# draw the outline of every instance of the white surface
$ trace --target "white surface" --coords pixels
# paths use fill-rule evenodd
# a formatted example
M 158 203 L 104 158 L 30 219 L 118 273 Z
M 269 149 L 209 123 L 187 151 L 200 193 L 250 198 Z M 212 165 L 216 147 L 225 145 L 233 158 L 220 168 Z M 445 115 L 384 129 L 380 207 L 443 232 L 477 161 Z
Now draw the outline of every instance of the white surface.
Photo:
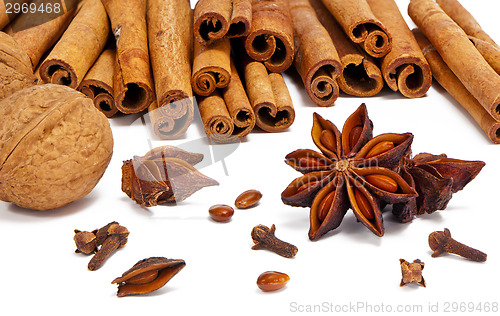
M 234 152 L 224 159 L 228 176 L 221 162 L 209 163 L 199 171 L 221 182 L 219 186 L 203 189 L 175 207 L 161 206 L 148 209 L 139 207 L 122 192 L 120 185 L 122 161 L 150 150 L 146 130 L 139 124 L 130 125 L 138 116 L 124 116 L 111 119 L 115 142 L 113 158 L 104 176 L 93 192 L 83 199 L 61 209 L 47 212 L 29 211 L 0 201 L 0 249 L 1 253 L 0 314 L 5 315 L 51 314 L 56 315 L 181 315 L 214 311 L 221 315 L 243 314 L 284 315 L 319 304 L 324 313 L 344 311 L 356 313 L 375 311 L 397 311 L 400 307 L 427 313 L 431 305 L 442 313 L 447 305 L 451 313 L 454 301 L 469 309 L 469 303 L 486 304 L 498 306 L 499 298 L 494 286 L 499 283 L 498 223 L 500 219 L 498 197 L 499 158 L 500 147 L 493 145 L 469 116 L 450 96 L 434 85 L 424 98 L 411 100 L 386 89 L 375 98 L 356 98 L 342 95 L 332 108 L 317 108 L 308 98 L 300 80 L 293 70 L 284 75 L 294 101 L 296 120 L 288 132 L 274 134 L 253 131 Z M 285 206 L 280 199 L 280 192 L 299 174 L 283 162 L 285 154 L 299 148 L 315 148 L 310 137 L 312 113 L 316 111 L 342 128 L 344 121 L 362 102 L 366 102 L 376 135 L 387 132 L 410 132 L 414 133 L 413 152 L 445 153 L 454 158 L 486 161 L 486 167 L 464 190 L 454 195 L 446 210 L 417 218 L 411 224 L 399 224 L 388 211 L 384 214 L 386 234 L 380 239 L 355 220 L 350 210 L 338 230 L 314 243 L 308 240 L 308 209 Z M 188 265 L 164 287 L 151 295 L 116 298 L 116 286 L 109 283 L 139 260 L 151 256 L 161 256 L 184 259 Z M 126 246 L 114 254 L 97 272 L 87 271 L 88 256 L 74 253 L 73 229 L 92 230 L 114 220 L 127 227 L 131 232 Z M 487 263 L 475 263 L 450 255 L 432 259 L 427 242 L 428 234 L 446 227 L 450 229 L 454 238 L 489 254 Z M 277 237 L 296 245 L 299 250 L 295 259 L 286 259 L 266 250 L 253 251 L 250 231 L 256 224 L 273 225 L 277 226 Z M 233 204 L 237 195 L 249 188 L 259 189 L 264 195 L 258 207 L 236 211 L 230 223 L 217 223 L 209 219 L 208 208 L 217 203 Z M 461 0 L 493 38 L 500 42 L 496 1 Z M 423 273 L 428 288 L 409 286 L 400 289 L 400 257 L 410 261 L 419 258 L 426 263 Z M 268 269 L 288 273 L 291 279 L 283 291 L 262 293 L 255 284 L 258 275 Z M 198 123 L 191 127 L 185 139 L 169 142 L 153 142 L 154 147 L 164 144 L 178 145 L 205 136 Z M 407 21 L 413 26 L 406 13 L 407 1 L 397 1 Z

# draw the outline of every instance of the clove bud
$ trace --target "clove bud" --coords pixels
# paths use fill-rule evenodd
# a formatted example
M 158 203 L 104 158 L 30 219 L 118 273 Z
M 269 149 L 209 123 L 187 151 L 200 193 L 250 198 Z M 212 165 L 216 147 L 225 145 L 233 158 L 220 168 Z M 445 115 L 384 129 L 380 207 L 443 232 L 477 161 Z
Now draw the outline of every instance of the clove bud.
M 276 229 L 275 225 L 273 224 L 270 229 L 264 225 L 258 225 L 253 228 L 251 234 L 253 240 L 255 244 L 252 248 L 254 250 L 262 249 L 265 248 L 274 252 L 281 256 L 288 258 L 291 258 L 295 256 L 298 250 L 296 246 L 278 239 L 274 234 Z
M 484 262 L 487 258 L 487 254 L 458 242 L 452 238 L 449 229 L 445 228 L 444 231 L 435 231 L 429 235 L 429 246 L 434 252 L 431 257 L 437 257 L 444 253 L 451 253 L 456 254 L 471 260 L 478 262 Z

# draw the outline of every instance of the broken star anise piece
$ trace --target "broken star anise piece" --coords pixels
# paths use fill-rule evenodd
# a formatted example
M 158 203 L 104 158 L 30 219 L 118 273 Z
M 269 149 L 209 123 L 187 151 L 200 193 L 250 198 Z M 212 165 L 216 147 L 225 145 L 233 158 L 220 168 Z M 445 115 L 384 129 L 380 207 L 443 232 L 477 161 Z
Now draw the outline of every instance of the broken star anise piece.
M 192 166 L 204 159 L 202 154 L 189 153 L 173 146 L 164 146 L 152 150 L 142 157 L 136 156 L 132 159 L 123 162 L 122 171 L 122 191 L 135 201 L 140 205 L 148 207 L 164 203 L 170 203 L 182 201 L 203 187 L 209 186 L 218 185 L 218 182 L 202 174 Z
M 405 203 L 393 205 L 393 213 L 401 222 L 408 222 L 412 220 L 415 215 L 421 215 L 425 213 L 432 213 L 438 210 L 444 210 L 452 197 L 452 194 L 462 190 L 468 183 L 474 179 L 485 165 L 484 161 L 469 161 L 449 158 L 444 154 L 438 155 L 434 155 L 427 153 L 421 153 L 410 159 L 409 154 L 405 155 L 401 161 L 400 172 L 401 176 L 417 191 L 418 196 Z
M 411 133 L 401 134 L 388 133 L 372 138 L 373 125 L 368 116 L 366 107 L 363 103 L 346 121 L 341 134 L 334 124 L 315 113 L 311 135 L 314 142 L 321 152 L 305 149 L 296 150 L 286 156 L 286 163 L 304 175 L 292 181 L 282 193 L 282 200 L 286 205 L 310 207 L 310 222 L 309 239 L 315 240 L 339 226 L 348 209 L 352 209 L 357 219 L 378 236 L 383 236 L 384 232 L 380 203 L 394 204 L 406 202 L 417 195 L 414 189 L 400 176 L 392 170 L 398 166 L 402 156 L 409 150 L 413 137 Z

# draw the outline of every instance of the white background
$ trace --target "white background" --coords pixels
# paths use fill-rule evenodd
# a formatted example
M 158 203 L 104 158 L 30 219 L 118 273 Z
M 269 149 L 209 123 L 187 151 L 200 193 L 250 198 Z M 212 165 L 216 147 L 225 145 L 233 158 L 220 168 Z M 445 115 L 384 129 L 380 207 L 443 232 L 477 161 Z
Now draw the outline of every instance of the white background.
M 337 309 L 360 313 L 371 310 L 357 304 L 368 304 L 375 310 L 421 307 L 425 313 L 430 305 L 442 312 L 449 303 L 499 304 L 496 286 L 500 282 L 499 272 L 498 223 L 500 219 L 498 197 L 499 158 L 500 147 L 493 145 L 469 116 L 442 88 L 434 84 L 425 97 L 412 100 L 385 88 L 380 95 L 372 98 L 354 98 L 342 94 L 333 107 L 320 109 L 310 101 L 294 69 L 284 75 L 295 105 L 296 121 L 287 132 L 273 134 L 255 131 L 225 160 L 227 176 L 221 161 L 210 164 L 211 157 L 206 155 L 201 172 L 219 181 L 220 185 L 203 189 L 176 206 L 160 206 L 148 209 L 138 206 L 121 191 L 121 163 L 135 155 L 142 155 L 149 150 L 148 131 L 137 121 L 138 115 L 122 116 L 110 119 L 115 141 L 113 158 L 101 181 L 87 197 L 60 209 L 46 212 L 31 211 L 0 201 L 0 281 L 0 315 L 48 314 L 59 315 L 182 315 L 195 313 L 284 315 L 314 305 L 322 305 L 324 312 L 333 312 Z M 313 111 L 334 122 L 340 130 L 345 120 L 362 102 L 366 102 L 376 135 L 387 132 L 414 133 L 413 152 L 445 153 L 454 158 L 486 161 L 485 169 L 464 190 L 454 195 L 446 210 L 419 217 L 409 224 L 399 224 L 389 211 L 384 214 L 386 233 L 381 239 L 357 222 L 350 210 L 339 228 L 316 242 L 307 239 L 309 209 L 286 206 L 280 201 L 280 192 L 299 174 L 283 162 L 285 154 L 299 148 L 315 148 L 310 137 Z M 116 298 L 116 286 L 110 282 L 141 259 L 153 256 L 184 259 L 188 265 L 163 288 L 149 295 Z M 131 231 L 127 245 L 115 253 L 97 272 L 86 270 L 90 256 L 74 253 L 73 229 L 92 230 L 115 220 Z M 475 263 L 450 254 L 433 259 L 427 243 L 429 232 L 450 228 L 453 237 L 488 254 L 487 263 Z M 265 250 L 253 251 L 250 231 L 256 224 L 277 225 L 277 237 L 296 245 L 299 250 L 295 259 L 287 259 Z M 257 208 L 236 211 L 230 223 L 216 223 L 208 217 L 208 207 L 221 203 L 233 205 L 236 195 L 250 188 L 261 190 L 263 197 Z M 475 16 L 485 30 L 499 42 L 497 1 L 461 0 L 462 4 Z M 424 276 L 428 287 L 408 286 L 400 289 L 400 258 L 412 261 L 418 258 L 425 262 Z M 287 273 L 292 279 L 282 291 L 262 293 L 255 284 L 259 274 L 269 269 Z M 167 142 L 153 141 L 153 146 L 181 144 L 204 137 L 200 123 L 194 123 L 183 140 Z M 407 15 L 408 0 L 396 1 L 410 27 L 415 27 Z M 221 150 L 216 146 L 199 150 Z

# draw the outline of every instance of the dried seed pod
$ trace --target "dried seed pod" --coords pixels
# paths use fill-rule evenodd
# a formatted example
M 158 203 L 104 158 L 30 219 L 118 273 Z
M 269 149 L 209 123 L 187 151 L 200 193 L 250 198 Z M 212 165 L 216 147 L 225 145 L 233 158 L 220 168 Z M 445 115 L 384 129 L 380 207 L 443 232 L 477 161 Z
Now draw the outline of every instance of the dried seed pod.
M 112 155 L 113 141 L 111 129 L 107 119 L 84 94 L 65 86 L 49 84 L 30 87 L 19 91 L 0 101 L 0 199 L 26 208 L 38 210 L 47 210 L 61 207 L 87 195 L 99 181 L 107 167 Z
M 424 268 L 424 263 L 417 259 L 411 263 L 403 259 L 400 259 L 400 262 L 402 274 L 402 279 L 400 285 L 402 287 L 412 283 L 416 283 L 421 286 L 426 287 L 425 281 L 422 275 L 422 271 Z
M 138 261 L 131 269 L 130 269 L 123 273 L 121 277 L 119 277 L 112 281 L 112 284 L 118 284 L 118 289 L 117 296 L 122 297 L 128 295 L 144 294 L 152 292 L 162 287 L 186 265 L 185 261 L 180 259 L 169 259 L 162 257 L 152 257 Z
M 231 206 L 222 204 L 217 204 L 209 208 L 209 214 L 211 218 L 215 221 L 220 222 L 225 222 L 230 220 L 234 213 L 234 209 Z
M 284 287 L 288 282 L 290 278 L 287 274 L 279 272 L 273 271 L 267 271 L 258 276 L 257 283 L 258 287 L 263 291 L 275 291 L 280 289 Z
M 255 205 L 259 202 L 262 197 L 262 193 L 260 191 L 251 189 L 253 190 L 248 190 L 242 193 L 236 198 L 235 202 L 235 206 L 239 209 L 244 209 L 249 208 Z

